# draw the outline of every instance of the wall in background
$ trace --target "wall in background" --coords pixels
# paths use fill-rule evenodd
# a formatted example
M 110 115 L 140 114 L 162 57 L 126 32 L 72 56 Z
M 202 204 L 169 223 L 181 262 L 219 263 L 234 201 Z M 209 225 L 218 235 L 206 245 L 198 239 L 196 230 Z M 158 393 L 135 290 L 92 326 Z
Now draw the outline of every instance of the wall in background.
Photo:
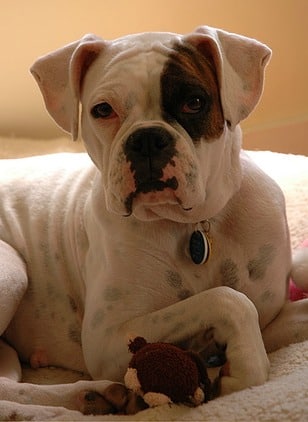
M 273 50 L 272 60 L 267 69 L 265 91 L 257 110 L 243 123 L 246 147 L 308 153 L 308 50 L 307 46 L 308 34 L 307 18 L 308 14 L 308 0 L 191 0 L 187 1 L 171 0 L 89 0 L 54 0 L 50 2 L 39 0 L 0 0 L 0 48 L 1 54 L 0 87 L 1 96 L 0 109 L 0 135 L 50 138 L 62 134 L 46 114 L 39 91 L 28 70 L 32 63 L 38 56 L 57 48 L 90 32 L 109 39 L 128 33 L 147 31 L 171 31 L 183 33 L 189 32 L 202 23 L 256 38 L 269 45 Z

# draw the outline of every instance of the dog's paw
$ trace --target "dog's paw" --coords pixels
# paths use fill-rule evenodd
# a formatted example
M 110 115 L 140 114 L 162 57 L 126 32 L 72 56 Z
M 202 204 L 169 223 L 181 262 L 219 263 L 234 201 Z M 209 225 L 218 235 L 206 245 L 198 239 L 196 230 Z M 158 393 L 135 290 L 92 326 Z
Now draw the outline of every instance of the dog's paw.
M 79 396 L 79 401 L 80 405 L 79 408 L 82 413 L 87 415 L 90 414 L 94 415 L 111 414 L 134 414 L 148 407 L 142 399 L 134 393 L 126 388 L 123 384 L 117 383 L 112 383 L 101 392 L 95 391 L 94 390 L 81 392 Z
M 87 391 L 80 393 L 78 399 L 80 412 L 86 415 L 99 415 L 106 414 L 115 413 L 112 404 L 107 401 L 102 395 L 95 391 Z
M 252 360 L 245 362 L 240 366 L 236 361 L 232 364 L 229 360 L 221 367 L 219 375 L 215 380 L 212 387 L 212 393 L 213 397 L 217 397 L 219 395 L 224 395 L 250 387 L 264 384 L 268 380 L 269 366 L 269 362 L 266 355 L 258 359 Z

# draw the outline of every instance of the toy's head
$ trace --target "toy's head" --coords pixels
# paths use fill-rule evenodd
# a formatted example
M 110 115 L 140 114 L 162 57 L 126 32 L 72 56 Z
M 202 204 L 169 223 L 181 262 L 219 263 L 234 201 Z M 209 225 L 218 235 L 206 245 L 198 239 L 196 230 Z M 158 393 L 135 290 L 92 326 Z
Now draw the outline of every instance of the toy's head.
M 129 349 L 133 354 L 129 367 L 124 378 L 125 385 L 138 394 L 143 397 L 144 401 L 151 407 L 167 403 L 183 403 L 196 406 L 208 400 L 210 393 L 210 381 L 207 375 L 207 371 L 198 355 L 192 352 L 187 351 L 168 343 L 147 343 L 145 339 L 141 337 L 137 337 L 129 343 Z

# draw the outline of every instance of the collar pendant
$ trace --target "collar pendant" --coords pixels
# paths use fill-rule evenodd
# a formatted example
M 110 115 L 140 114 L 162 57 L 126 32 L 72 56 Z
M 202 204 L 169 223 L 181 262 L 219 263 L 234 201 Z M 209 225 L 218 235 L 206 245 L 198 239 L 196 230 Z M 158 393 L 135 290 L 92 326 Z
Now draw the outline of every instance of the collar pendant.
M 211 240 L 209 236 L 210 223 L 207 219 L 206 221 L 199 223 L 198 224 L 195 230 L 190 237 L 189 248 L 190 255 L 192 260 L 195 264 L 199 265 L 203 264 L 207 262 L 210 256 L 211 252 Z

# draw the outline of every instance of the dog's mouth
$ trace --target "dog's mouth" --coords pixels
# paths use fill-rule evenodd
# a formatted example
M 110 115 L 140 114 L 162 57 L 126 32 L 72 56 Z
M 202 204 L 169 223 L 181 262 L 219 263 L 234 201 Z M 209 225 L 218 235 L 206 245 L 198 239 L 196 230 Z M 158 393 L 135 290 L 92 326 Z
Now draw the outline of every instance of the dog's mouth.
M 130 216 L 132 214 L 134 201 L 140 194 L 144 194 L 161 192 L 167 190 L 173 192 L 173 197 L 178 204 L 181 201 L 174 195 L 174 191 L 176 191 L 178 187 L 178 179 L 174 176 L 165 180 L 166 181 L 160 180 L 150 180 L 146 182 L 140 183 L 137 186 L 136 190 L 130 193 L 125 200 L 125 208 L 127 213 L 126 216 Z

